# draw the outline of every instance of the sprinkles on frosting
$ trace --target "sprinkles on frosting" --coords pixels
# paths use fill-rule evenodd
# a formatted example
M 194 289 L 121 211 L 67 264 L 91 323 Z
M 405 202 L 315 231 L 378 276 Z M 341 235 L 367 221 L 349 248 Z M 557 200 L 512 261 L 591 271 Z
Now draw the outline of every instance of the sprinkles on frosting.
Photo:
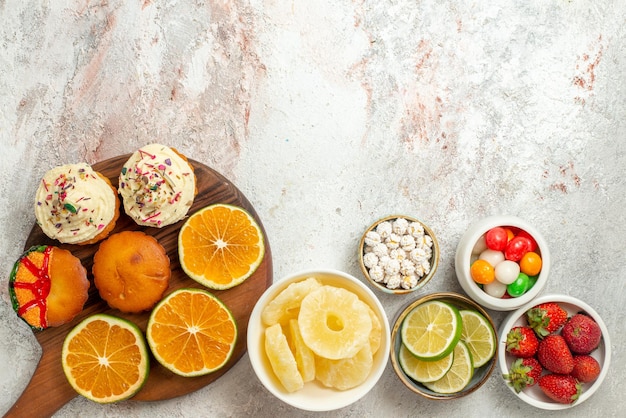
M 123 196 L 126 213 L 130 216 L 139 224 L 160 227 L 176 222 L 186 215 L 195 195 L 195 177 L 189 164 L 168 147 L 157 144 L 150 144 L 136 151 L 129 159 L 121 170 L 119 182 L 119 191 Z
M 43 178 L 36 194 L 35 205 L 35 212 L 38 223 L 47 235 L 62 242 L 72 243 L 89 240 L 94 237 L 113 219 L 115 208 L 115 195 L 109 185 L 86 163 L 79 163 L 57 167 L 47 172 Z

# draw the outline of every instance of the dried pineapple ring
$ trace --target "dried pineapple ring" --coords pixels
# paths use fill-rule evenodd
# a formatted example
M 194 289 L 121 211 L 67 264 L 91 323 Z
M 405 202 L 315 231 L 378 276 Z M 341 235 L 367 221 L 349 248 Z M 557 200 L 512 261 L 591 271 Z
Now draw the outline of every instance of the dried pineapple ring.
M 306 345 L 318 356 L 333 360 L 352 357 L 368 342 L 372 327 L 372 322 L 368 311 L 370 307 L 359 299 L 357 295 L 345 289 L 331 286 L 325 285 L 310 293 L 302 300 L 298 321 L 302 337 Z
M 286 337 L 283 333 L 280 324 L 277 323 L 265 329 L 265 350 L 271 366 L 276 376 L 287 391 L 291 393 L 299 390 L 303 388 L 304 384 L 302 377 L 298 369 L 296 360 L 289 347 Z
M 382 326 L 380 321 L 378 317 L 374 311 L 368 306 L 368 310 L 372 324 L 372 328 L 369 337 L 369 342 L 371 349 L 372 355 L 376 353 L 380 347 L 382 338 Z
M 291 350 L 294 354 L 298 369 L 305 383 L 314 380 L 316 371 L 315 368 L 315 356 L 312 350 L 306 345 L 302 339 L 297 319 L 291 319 L 289 322 L 289 329 L 291 338 L 291 342 L 290 346 Z
M 347 390 L 357 386 L 364 382 L 371 372 L 373 365 L 373 356 L 369 344 L 365 344 L 354 356 L 338 360 L 334 360 L 318 357 L 316 365 L 316 377 L 324 386 L 331 387 L 341 390 Z
M 285 325 L 289 324 L 289 320 L 297 318 L 301 302 L 305 296 L 314 290 L 322 286 L 321 282 L 317 279 L 312 277 L 299 282 L 293 283 L 279 293 L 263 310 L 261 315 L 262 321 L 266 326 L 271 326 L 278 323 Z

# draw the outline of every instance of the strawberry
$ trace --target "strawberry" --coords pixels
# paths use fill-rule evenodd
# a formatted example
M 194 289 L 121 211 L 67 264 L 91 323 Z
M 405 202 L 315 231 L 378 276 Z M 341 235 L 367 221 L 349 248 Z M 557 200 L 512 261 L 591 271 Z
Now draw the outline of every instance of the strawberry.
M 526 314 L 529 326 L 535 331 L 539 338 L 543 338 L 558 330 L 566 323 L 568 316 L 566 311 L 561 306 L 554 302 L 545 302 L 547 303 L 540 304 L 528 310 Z
M 550 399 L 563 404 L 572 404 L 577 400 L 581 392 L 581 385 L 575 378 L 569 375 L 552 374 L 548 374 L 543 376 L 539 379 L 538 384 L 541 389 Z
M 538 380 L 543 370 L 541 364 L 533 357 L 529 358 L 519 358 L 514 361 L 511 366 L 508 374 L 504 374 L 503 377 L 514 390 L 518 393 L 526 387 L 533 386 Z
M 599 376 L 601 369 L 600 365 L 596 359 L 588 355 L 577 355 L 573 357 L 574 361 L 574 367 L 570 375 L 577 379 L 580 383 L 588 383 L 594 381 Z
M 544 368 L 555 373 L 564 374 L 570 374 L 574 367 L 574 363 L 572 354 L 563 337 L 558 334 L 551 334 L 540 341 L 537 353 L 537 358 Z
M 537 350 L 539 342 L 535 333 L 530 327 L 524 326 L 515 326 L 508 332 L 506 342 L 506 351 L 517 357 L 526 358 L 534 356 Z
M 564 326 L 561 333 L 573 353 L 580 354 L 588 354 L 596 348 L 597 348 L 600 342 L 602 335 L 600 327 L 593 319 L 586 315 L 581 313 L 578 313 L 571 317 Z

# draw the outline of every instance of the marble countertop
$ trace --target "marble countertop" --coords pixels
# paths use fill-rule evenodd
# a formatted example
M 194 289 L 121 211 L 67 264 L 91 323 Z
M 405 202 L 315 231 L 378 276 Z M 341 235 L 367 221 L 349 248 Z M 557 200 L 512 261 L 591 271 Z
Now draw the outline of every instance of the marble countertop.
M 8 276 L 34 223 L 33 198 L 40 177 L 54 165 L 83 161 L 93 163 L 132 151 L 149 142 L 164 142 L 225 175 L 249 198 L 265 226 L 272 249 L 275 281 L 294 271 L 322 267 L 342 270 L 362 278 L 356 258 L 358 241 L 365 227 L 380 217 L 401 212 L 425 221 L 437 234 L 442 250 L 440 270 L 418 295 L 439 291 L 462 291 L 455 277 L 453 257 L 459 238 L 471 222 L 491 214 L 514 214 L 536 225 L 550 245 L 553 263 L 545 293 L 564 293 L 584 300 L 603 316 L 612 338 L 612 367 L 600 390 L 589 400 L 566 413 L 571 417 L 616 416 L 623 414 L 626 326 L 623 319 L 626 236 L 625 202 L 626 132 L 626 3 L 615 0 L 559 0 L 494 2 L 382 0 L 338 1 L 231 0 L 187 1 L 60 0 L 56 1 L 0 0 L 0 151 L 5 172 L 0 177 L 0 319 L 0 413 L 7 412 L 28 383 L 42 353 L 31 331 L 12 311 L 7 288 Z M 333 413 L 303 413 L 275 399 L 255 377 L 247 355 L 215 383 L 183 397 L 150 403 L 128 402 L 102 406 L 77 397 L 57 412 L 57 417 L 288 416 L 564 416 L 532 408 L 514 397 L 496 371 L 478 392 L 451 402 L 436 402 L 418 397 L 403 386 L 389 365 L 377 386 L 364 399 Z M 378 293 L 390 319 L 415 295 L 396 297 Z M 497 324 L 505 314 L 493 311 Z

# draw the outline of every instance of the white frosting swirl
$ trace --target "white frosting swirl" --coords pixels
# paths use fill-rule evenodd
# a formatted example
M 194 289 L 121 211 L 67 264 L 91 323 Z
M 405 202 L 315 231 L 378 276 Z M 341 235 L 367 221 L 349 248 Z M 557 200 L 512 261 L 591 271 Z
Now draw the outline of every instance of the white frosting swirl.
M 184 218 L 192 204 L 196 193 L 196 181 L 191 165 L 171 148 L 158 144 L 149 144 L 134 152 L 124 165 L 120 174 L 118 190 L 122 197 L 126 214 L 132 218 L 137 224 L 146 226 L 161 227 L 175 223 Z
M 115 214 L 117 197 L 111 186 L 103 179 L 86 163 L 64 165 L 54 168 L 47 172 L 41 181 L 35 196 L 35 215 L 38 223 L 46 235 L 63 243 L 80 243 L 92 239 L 102 231 L 113 219 Z

